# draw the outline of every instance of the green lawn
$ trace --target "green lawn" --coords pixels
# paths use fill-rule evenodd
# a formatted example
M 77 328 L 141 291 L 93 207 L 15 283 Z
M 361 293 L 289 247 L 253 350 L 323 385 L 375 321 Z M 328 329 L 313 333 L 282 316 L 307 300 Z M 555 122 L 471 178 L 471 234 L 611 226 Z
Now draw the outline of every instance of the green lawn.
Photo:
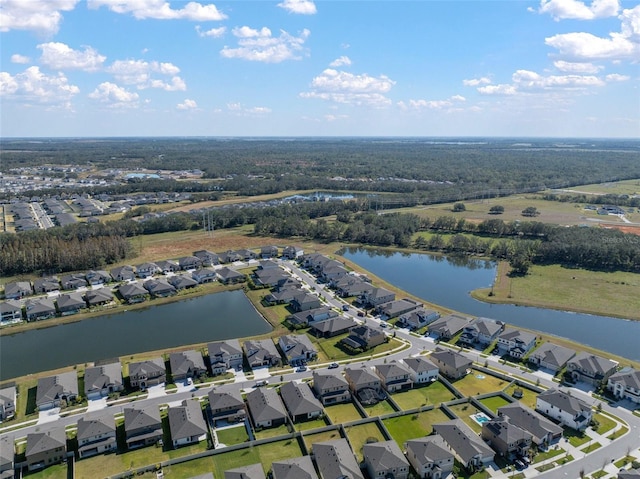
M 50 466 L 38 471 L 31 473 L 26 473 L 23 477 L 31 479 L 67 479 L 67 473 L 68 467 L 66 463 Z
M 429 411 L 423 412 L 417 414 L 407 415 L 384 419 L 383 422 L 387 430 L 394 440 L 402 447 L 405 441 L 429 435 L 432 431 L 432 425 L 448 421 L 449 417 L 440 409 L 434 409 Z
M 470 416 L 475 414 L 479 412 L 477 408 L 471 404 L 467 403 L 464 403 L 449 407 L 454 414 L 468 425 L 473 430 L 477 433 L 480 433 L 482 428 L 477 422 L 470 417 Z
M 594 419 L 600 424 L 596 429 L 596 433 L 603 435 L 614 428 L 617 423 L 612 419 L 608 416 L 600 413 L 594 414 Z
M 325 338 L 321 339 L 313 338 L 312 343 L 318 346 L 318 361 L 323 362 L 341 360 L 366 358 L 374 354 L 379 354 L 392 350 L 404 344 L 397 339 L 391 337 L 388 342 L 379 345 L 367 351 L 356 354 L 352 354 L 339 346 L 339 341 L 349 335 L 347 333 L 330 338 Z
M 608 439 L 613 440 L 617 439 L 625 434 L 630 430 L 627 426 L 622 426 L 622 427 L 613 433 L 609 436 L 608 435 Z
M 597 442 L 592 442 L 587 446 L 580 450 L 586 454 L 587 454 L 601 447 L 601 444 Z
M 571 428 L 567 427 L 563 427 L 564 431 L 564 437 L 567 438 L 570 444 L 575 447 L 579 447 L 589 442 L 590 438 L 585 434 L 578 432 Z
M 414 388 L 407 391 L 399 392 L 393 394 L 392 398 L 402 410 L 409 410 L 426 405 L 433 405 L 437 406 L 441 403 L 456 399 L 455 395 L 441 382 L 437 381 L 428 385 Z
M 473 370 L 471 373 L 452 383 L 452 384 L 462 395 L 466 397 L 501 391 L 508 385 L 508 382 L 485 373 L 481 373 Z
M 284 424 L 277 427 L 272 427 L 263 429 L 255 432 L 255 439 L 262 439 L 274 437 L 287 434 L 289 433 L 287 426 Z
M 243 423 L 236 427 L 229 427 L 222 429 L 216 430 L 216 434 L 218 438 L 219 443 L 223 444 L 228 446 L 238 444 L 246 441 L 249 439 L 246 428 Z
M 355 426 L 349 426 L 345 427 L 345 431 L 358 462 L 363 461 L 363 453 L 362 449 L 364 445 L 369 442 L 380 442 L 385 440 L 382 432 L 376 423 L 369 423 Z
M 533 463 L 537 463 L 542 462 L 548 459 L 564 454 L 564 449 L 558 447 L 558 448 L 549 449 L 544 452 L 540 452 L 533 457 Z
M 370 406 L 365 406 L 364 408 L 366 413 L 369 417 L 373 417 L 382 416 L 394 412 L 394 410 L 390 403 L 386 400 L 385 400 L 377 403 L 377 404 Z
M 360 414 L 353 403 L 349 402 L 349 403 L 338 404 L 325 407 L 325 413 L 330 419 L 333 424 L 339 424 L 356 420 L 362 418 Z
M 481 399 L 479 402 L 495 413 L 497 413 L 498 408 L 502 407 L 511 403 L 505 399 L 501 396 L 492 396 L 487 398 Z
M 316 443 L 336 440 L 341 438 L 339 431 L 336 429 L 312 434 L 307 434 L 303 435 L 303 439 L 306 447 L 309 452 L 312 448 L 312 444 Z
M 514 398 L 514 391 L 519 388 L 523 393 L 522 397 L 517 399 L 525 405 L 533 409 L 536 407 L 536 403 L 537 393 L 532 390 L 513 384 L 504 390 L 504 392 Z
M 319 419 L 312 420 L 295 423 L 295 429 L 298 431 L 306 431 L 319 428 L 324 427 L 328 425 L 324 417 Z

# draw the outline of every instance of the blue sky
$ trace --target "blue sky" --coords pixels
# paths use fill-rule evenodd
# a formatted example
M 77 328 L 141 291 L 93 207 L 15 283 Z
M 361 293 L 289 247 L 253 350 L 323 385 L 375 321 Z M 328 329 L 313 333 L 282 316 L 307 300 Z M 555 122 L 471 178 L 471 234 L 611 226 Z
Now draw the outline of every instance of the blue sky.
M 471 136 L 638 137 L 640 133 L 640 69 L 640 2 L 615 0 L 461 1 L 315 1 L 307 0 L 256 1 L 78 0 L 2 0 L 0 7 L 0 133 L 3 137 L 26 136 Z

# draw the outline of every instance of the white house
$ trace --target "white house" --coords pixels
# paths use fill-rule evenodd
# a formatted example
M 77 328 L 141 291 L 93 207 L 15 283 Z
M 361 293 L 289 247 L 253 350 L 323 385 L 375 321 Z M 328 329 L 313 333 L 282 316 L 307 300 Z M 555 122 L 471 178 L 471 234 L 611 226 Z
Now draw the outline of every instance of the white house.
M 536 410 L 547 416 L 552 418 L 569 427 L 581 431 L 588 427 L 592 418 L 592 411 L 590 406 L 583 401 L 560 390 L 556 389 L 550 389 L 538 395 L 536 401 Z

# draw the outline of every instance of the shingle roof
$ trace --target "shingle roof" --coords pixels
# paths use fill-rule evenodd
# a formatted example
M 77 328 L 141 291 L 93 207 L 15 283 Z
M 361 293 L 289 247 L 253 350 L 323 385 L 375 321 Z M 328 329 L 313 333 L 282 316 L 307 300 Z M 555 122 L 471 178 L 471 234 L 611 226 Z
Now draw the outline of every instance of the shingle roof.
M 409 464 L 398 445 L 394 440 L 366 444 L 363 447 L 363 454 L 366 462 L 370 464 L 375 471 L 384 471 L 392 469 L 404 467 L 409 468 Z
M 559 426 L 545 418 L 536 412 L 518 402 L 498 408 L 497 413 L 509 417 L 510 422 L 531 433 L 537 439 L 541 439 L 549 433 L 553 436 L 562 434 L 563 429 Z
M 626 387 L 635 389 L 640 391 L 640 370 L 629 369 L 625 369 L 618 372 L 614 374 L 609 378 L 611 382 L 618 382 L 622 383 Z
M 538 395 L 538 399 L 542 400 L 556 407 L 561 410 L 571 414 L 574 416 L 583 412 L 591 410 L 590 406 L 583 401 L 560 390 L 556 389 L 550 389 L 543 392 Z
M 456 419 L 445 423 L 437 424 L 433 424 L 433 430 L 443 438 L 444 440 L 456 453 L 463 460 L 465 464 L 475 457 L 479 454 L 483 456 L 493 456 L 495 452 L 485 443 L 484 443 L 476 433 L 460 419 Z
M 85 370 L 84 383 L 85 395 L 92 391 L 100 390 L 111 384 L 119 386 L 122 385 L 122 370 L 120 362 L 116 362 L 98 366 L 90 367 Z
M 407 451 L 410 451 L 416 455 L 421 464 L 426 464 L 438 461 L 445 460 L 449 458 L 453 458 L 453 453 L 448 448 L 441 436 L 436 434 L 430 436 L 406 441 L 406 447 Z
M 168 417 L 171 436 L 173 441 L 190 437 L 203 435 L 207 433 L 207 427 L 202 412 L 200 404 L 198 400 L 189 399 L 183 401 L 180 406 L 174 407 L 170 407 L 168 411 Z
M 438 370 L 439 368 L 432 362 L 424 357 L 420 356 L 410 357 L 403 359 L 404 362 L 409 369 L 414 372 L 418 374 L 422 372 L 429 371 Z
M 308 455 L 275 462 L 272 463 L 273 479 L 318 479 L 317 475 L 310 457 Z
M 227 391 L 221 391 L 219 392 L 213 389 L 208 393 L 209 402 L 211 409 L 223 409 L 235 407 L 240 408 L 244 407 L 244 403 L 239 389 L 231 389 Z
M 66 395 L 78 395 L 78 385 L 76 371 L 70 371 L 52 376 L 41 378 L 38 380 L 36 398 L 36 404 L 47 403 Z
M 346 439 L 342 438 L 338 440 L 315 443 L 312 444 L 312 448 L 318 468 L 322 477 L 325 479 L 332 478 L 330 479 L 346 477 L 352 479 L 364 479 L 359 466 Z
M 290 414 L 293 416 L 312 413 L 324 410 L 321 404 L 314 396 L 309 386 L 305 383 L 298 383 L 291 380 L 280 387 L 280 394 L 285 405 Z
M 245 466 L 225 471 L 224 474 L 224 479 L 266 479 L 265 474 L 263 468 L 261 464 L 252 464 L 254 465 Z
M 44 432 L 33 433 L 27 434 L 27 441 L 25 454 L 27 458 L 30 456 L 46 451 L 62 447 L 66 448 L 66 435 L 63 426 Z
M 578 366 L 580 369 L 602 375 L 607 373 L 617 366 L 618 363 L 609 359 L 584 352 L 580 352 L 572 359 L 567 363 Z
M 246 396 L 247 403 L 253 419 L 255 423 L 261 423 L 267 421 L 272 421 L 288 417 L 283 404 L 275 389 L 267 388 L 256 388 Z
M 115 433 L 116 428 L 115 423 L 114 416 L 108 412 L 103 415 L 89 419 L 82 417 L 78 420 L 77 427 L 77 437 L 78 441 L 104 434 Z
M 357 388 L 361 385 L 372 383 L 380 383 L 380 379 L 370 368 L 363 364 L 363 365 L 359 367 L 355 366 L 347 366 L 345 369 L 345 377 Z
M 150 405 L 147 407 L 130 407 L 124 408 L 124 421 L 125 431 L 135 429 L 161 425 L 160 413 L 158 407 L 154 405 Z
M 171 372 L 172 376 L 184 375 L 190 372 L 205 371 L 206 369 L 202 355 L 199 351 L 193 350 L 188 350 L 180 352 L 171 353 L 169 358 L 170 362 Z

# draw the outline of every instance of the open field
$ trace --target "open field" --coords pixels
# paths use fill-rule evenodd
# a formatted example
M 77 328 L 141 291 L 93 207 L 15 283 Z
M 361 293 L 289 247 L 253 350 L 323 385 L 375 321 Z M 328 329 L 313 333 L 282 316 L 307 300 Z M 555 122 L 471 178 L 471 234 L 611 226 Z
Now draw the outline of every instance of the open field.
M 398 392 L 393 394 L 393 399 L 400 408 L 404 410 L 408 410 L 427 405 L 433 405 L 437 406 L 441 403 L 456 399 L 455 395 L 441 382 L 437 381 L 427 385 L 414 388 L 406 391 Z
M 636 195 L 640 194 L 640 179 L 633 179 L 627 180 L 595 184 L 583 185 L 568 188 L 561 191 L 569 191 L 577 193 L 594 194 L 605 194 L 628 195 Z
M 440 408 L 411 415 L 406 415 L 384 419 L 383 423 L 389 433 L 392 437 L 401 447 L 406 440 L 422 437 L 431 434 L 434 424 L 445 422 L 450 419 Z
M 377 423 L 374 422 L 353 426 L 349 426 L 345 427 L 345 432 L 347 436 L 357 460 L 360 463 L 363 459 L 363 449 L 364 444 L 372 442 L 380 442 L 385 440 L 385 438 Z
M 493 376 L 475 371 L 472 371 L 471 373 L 452 383 L 453 387 L 457 389 L 462 395 L 468 397 L 494 392 L 498 392 L 505 388 L 508 383 L 503 380 Z
M 503 262 L 499 266 L 496 281 L 493 288 L 493 296 L 489 296 L 491 289 L 480 289 L 472 292 L 473 297 L 486 302 L 507 303 L 581 312 L 640 320 L 640 309 L 634 301 L 629 300 L 637 294 L 640 287 L 640 275 L 628 272 L 603 272 L 566 268 L 559 265 L 535 265 L 530 268 L 529 274 L 523 277 L 508 277 L 509 265 Z

